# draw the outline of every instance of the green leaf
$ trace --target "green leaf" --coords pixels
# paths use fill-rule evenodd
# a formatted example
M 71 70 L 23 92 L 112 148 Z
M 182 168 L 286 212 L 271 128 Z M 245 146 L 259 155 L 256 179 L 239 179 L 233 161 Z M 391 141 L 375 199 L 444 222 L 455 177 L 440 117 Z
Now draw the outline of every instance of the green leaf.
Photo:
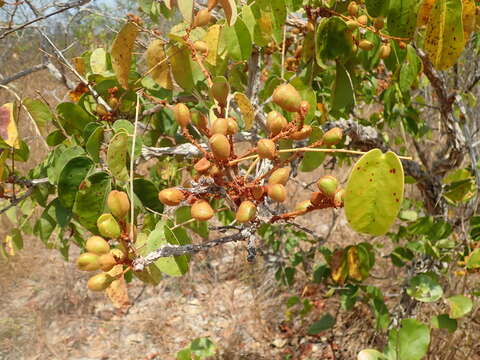
M 344 203 L 346 216 L 351 227 L 358 232 L 374 235 L 382 235 L 386 233 L 395 220 L 399 211 L 403 199 L 404 185 L 404 176 L 402 164 L 396 155 L 392 152 L 388 152 L 384 154 L 378 149 L 373 149 L 361 157 L 353 167 L 347 183 Z
M 250 56 L 252 49 L 252 40 L 249 32 L 247 27 L 240 17 L 236 22 L 234 26 L 227 26 L 223 27 L 222 32 L 222 37 L 221 41 L 224 42 L 229 55 L 232 59 L 241 61 L 242 60 L 247 60 Z
M 462 0 L 437 0 L 430 13 L 425 36 L 425 50 L 433 64 L 439 70 L 444 70 L 454 65 L 464 49 L 465 43 L 462 21 Z
M 428 326 L 414 319 L 403 319 L 401 323 L 401 327 L 398 333 L 398 339 L 397 348 L 398 360 L 421 360 L 427 353 L 430 341 L 430 331 Z
M 72 208 L 80 185 L 92 168 L 94 164 L 90 158 L 82 156 L 71 159 L 63 168 L 59 177 L 57 190 L 59 199 L 62 205 L 67 208 Z
M 112 126 L 112 127 L 116 133 L 120 132 L 124 130 L 129 134 L 128 141 L 128 153 L 131 157 L 131 151 L 133 143 L 134 126 L 130 121 L 123 119 L 118 119 Z M 142 137 L 137 133 L 135 144 L 135 157 L 141 156 L 142 146 L 143 144 Z
M 57 224 L 56 220 L 54 216 L 54 208 L 51 202 L 44 210 L 42 214 L 35 224 L 34 229 L 34 234 L 40 238 L 44 244 L 48 245 L 48 241 L 54 230 Z
M 184 349 L 183 349 L 177 352 L 176 356 L 176 360 L 192 360 L 192 354 L 190 349 L 189 347 Z
M 60 149 L 60 148 L 56 149 L 54 154 L 58 156 L 55 160 L 53 167 L 49 167 L 47 171 L 49 180 L 52 184 L 56 184 L 58 181 L 61 172 L 66 164 L 73 158 L 84 154 L 84 150 L 78 146 L 75 146 L 67 148 Z
M 145 247 L 145 253 L 149 253 L 155 251 L 163 245 L 171 244 L 176 246 L 180 244 L 172 234 L 165 221 L 162 221 L 157 224 L 157 228 L 151 232 L 147 239 L 147 243 Z M 164 273 L 176 277 L 181 276 L 188 271 L 188 259 L 184 256 L 180 256 L 176 257 L 167 257 L 158 259 L 154 264 Z
M 23 103 L 34 120 L 40 131 L 44 133 L 47 124 L 51 124 L 54 118 L 49 108 L 46 104 L 39 100 L 29 98 L 23 99 Z
M 457 320 L 451 318 L 446 314 L 442 314 L 437 316 L 432 317 L 431 322 L 430 322 L 432 327 L 435 328 L 442 329 L 446 329 L 451 333 L 455 332 L 457 328 Z
M 427 274 L 419 274 L 411 279 L 407 292 L 410 296 L 421 302 L 433 302 L 439 300 L 443 295 L 443 291 L 436 278 Z
M 128 136 L 127 132 L 121 131 L 114 135 L 109 144 L 107 154 L 107 163 L 108 167 L 112 174 L 117 180 L 122 181 L 127 181 L 129 177 L 126 161 L 127 161 L 128 143 Z
M 457 319 L 464 316 L 472 310 L 473 305 L 472 301 L 469 297 L 462 295 L 457 295 L 450 297 L 446 300 L 450 308 L 449 316 L 453 319 Z
M 211 357 L 215 355 L 217 350 L 215 344 L 208 338 L 197 338 L 191 342 L 190 347 L 192 353 L 201 358 L 207 358 Z
M 168 53 L 172 70 L 173 76 L 178 85 L 185 90 L 190 91 L 195 87 L 194 72 L 195 66 L 192 62 L 190 54 L 187 48 L 180 48 L 176 46 L 173 46 L 168 49 Z
M 87 152 L 92 158 L 95 162 L 99 162 L 100 160 L 99 154 L 103 139 L 104 131 L 103 127 L 97 127 L 93 132 L 88 139 L 86 143 L 85 148 Z
M 59 120 L 65 130 L 69 135 L 75 134 L 81 134 L 86 125 L 95 119 L 87 113 L 84 109 L 77 104 L 68 102 L 58 104 L 56 109 L 59 115 Z
M 480 248 L 476 248 L 468 257 L 468 259 L 466 263 L 466 267 L 469 269 L 473 269 L 480 268 Z
M 345 108 L 348 110 L 355 105 L 355 98 L 354 87 L 352 79 L 350 74 L 346 68 L 339 62 L 337 62 L 336 69 L 336 76 L 335 80 L 333 84 L 332 95 L 332 111 L 336 111 L 341 110 Z
M 309 172 L 313 171 L 319 167 L 323 162 L 326 156 L 325 153 L 305 152 L 300 167 L 300 171 L 305 172 Z M 314 126 L 312 133 L 309 140 L 309 145 L 321 139 L 323 135 L 323 131 L 320 127 Z
M 410 249 L 403 247 L 398 247 L 394 249 L 394 250 L 390 255 L 393 264 L 396 266 L 400 267 L 405 266 L 405 264 L 413 259 L 414 255 Z
M 316 35 L 316 55 L 317 63 L 321 66 L 323 66 L 325 61 L 338 59 L 343 62 L 346 62 L 353 54 L 353 41 L 352 34 L 348 29 L 346 23 L 339 17 L 334 16 L 332 17 L 323 19 L 318 27 Z
M 387 15 L 389 7 L 389 1 L 391 0 L 365 0 L 365 6 L 369 15 L 373 17 L 378 17 Z
M 63 142 L 66 138 L 62 131 L 60 130 L 55 130 L 48 134 L 48 135 L 46 139 L 47 144 L 52 147 L 56 146 Z
M 93 233 L 98 233 L 96 223 L 99 216 L 104 213 L 106 200 L 107 196 L 111 189 L 111 179 L 108 173 L 103 172 L 99 172 L 89 176 L 84 182 L 77 193 L 73 209 L 73 212 L 80 224 Z
M 158 189 L 155 184 L 150 181 L 146 179 L 139 178 L 133 181 L 134 192 L 140 200 L 145 207 L 153 210 L 157 212 L 162 213 L 164 208 L 163 204 L 159 201 L 158 196 Z
M 388 14 L 387 28 L 390 35 L 407 38 L 412 38 L 414 34 L 417 21 L 417 15 L 420 2 L 417 0 L 390 0 L 390 4 Z
M 322 332 L 331 328 L 335 325 L 336 320 L 333 316 L 327 313 L 319 320 L 310 325 L 308 332 L 309 335 L 316 335 Z

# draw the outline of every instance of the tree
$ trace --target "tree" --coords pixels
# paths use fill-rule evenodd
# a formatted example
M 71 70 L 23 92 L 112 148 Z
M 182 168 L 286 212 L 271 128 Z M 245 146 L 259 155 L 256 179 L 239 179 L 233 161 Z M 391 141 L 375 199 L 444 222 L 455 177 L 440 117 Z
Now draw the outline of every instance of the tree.
M 285 246 L 279 234 L 287 232 L 300 239 L 310 238 L 310 250 L 296 252 L 294 260 L 279 271 L 278 277 L 286 286 L 293 283 L 297 265 L 309 263 L 317 252 L 325 259 L 312 270 L 313 281 L 328 286 L 333 294 L 340 296 L 345 311 L 361 300 L 371 307 L 378 331 L 388 333 L 383 351 L 367 349 L 358 354 L 358 359 L 422 359 L 429 350 L 432 329 L 445 328 L 455 332 L 458 320 L 471 312 L 475 292 L 444 283 L 452 268 L 461 277 L 474 273 L 480 264 L 477 242 L 477 185 L 479 181 L 477 143 L 478 123 L 475 116 L 478 76 L 478 5 L 472 0 L 401 0 L 352 2 L 338 1 L 255 0 L 245 4 L 232 0 L 200 1 L 138 1 L 140 15 L 128 14 L 109 49 L 97 47 L 69 61 L 45 33 L 41 33 L 61 62 L 75 77 L 78 84 L 69 94 L 71 99 L 52 109 L 40 100 L 22 99 L 21 103 L 7 103 L 0 108 L 2 151 L 0 156 L 3 198 L 10 203 L 2 212 L 18 205 L 23 213 L 15 230 L 4 241 L 2 250 L 21 246 L 22 233 L 33 233 L 48 245 L 57 238 L 60 252 L 67 258 L 72 243 L 86 251 L 76 260 L 80 271 L 102 271 L 91 277 L 87 286 L 94 291 L 117 291 L 134 278 L 156 286 L 164 275 L 181 276 L 187 272 L 192 255 L 231 242 L 244 242 L 248 261 L 254 261 L 261 241 L 277 250 Z M 314 231 L 297 223 L 298 217 L 330 208 L 343 209 L 353 231 L 371 236 L 367 242 L 354 239 L 347 247 L 331 249 Z M 378 237 L 386 235 L 393 241 L 389 257 L 395 266 L 406 268 L 405 284 L 394 307 L 387 303 L 380 289 L 367 283 L 380 249 Z M 14 164 L 28 159 L 29 147 L 19 136 L 15 124 L 20 108 L 28 112 L 41 135 L 49 123 L 55 127 L 45 138 L 50 152 L 43 162 L 23 175 Z M 293 182 L 299 172 L 314 172 L 328 159 L 335 165 L 346 164 L 352 169 L 345 187 L 333 174 L 321 174 L 310 197 L 289 210 L 282 205 L 289 196 L 286 184 Z M 421 304 L 445 300 L 451 311 L 433 315 L 428 325 L 415 318 Z M 327 313 L 306 331 L 313 336 L 335 326 L 335 318 Z M 26 224 L 32 207 L 44 208 L 32 230 Z M 287 307 L 304 306 L 300 312 L 309 312 L 310 302 L 292 296 Z M 156 168 L 142 176 L 137 167 L 151 159 L 157 159 Z M 404 198 L 404 185 L 418 189 L 421 199 Z M 166 33 L 157 28 L 164 18 L 175 23 Z M 31 24 L 32 20 L 2 33 L 0 39 Z M 229 234 L 211 239 L 208 232 L 213 229 Z M 193 232 L 208 240 L 192 244 Z M 179 172 L 187 168 L 187 182 Z M 211 226 L 214 218 L 221 226 Z

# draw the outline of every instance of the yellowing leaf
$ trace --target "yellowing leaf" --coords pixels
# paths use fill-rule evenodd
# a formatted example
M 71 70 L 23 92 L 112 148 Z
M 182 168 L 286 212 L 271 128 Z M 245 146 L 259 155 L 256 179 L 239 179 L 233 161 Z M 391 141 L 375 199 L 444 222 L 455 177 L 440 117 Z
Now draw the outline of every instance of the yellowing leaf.
M 172 70 L 173 76 L 177 84 L 181 87 L 186 90 L 192 90 L 195 84 L 193 76 L 192 62 L 190 56 L 189 50 L 186 48 L 180 48 L 173 46 L 168 49 L 168 54 Z
M 219 0 L 220 5 L 221 5 L 224 10 L 228 24 L 231 26 L 236 22 L 237 14 L 237 8 L 234 0 Z
M 5 150 L 2 150 L 0 153 L 0 181 L 2 181 L 4 179 L 5 163 L 9 156 L 9 152 Z
M 353 246 L 348 249 L 347 253 L 348 269 L 348 276 L 353 279 L 359 281 L 363 279 L 360 269 L 360 261 L 357 248 Z
M 14 103 L 8 103 L 0 107 L 0 137 L 4 140 L 6 144 L 12 147 L 19 149 L 20 147 L 18 139 L 18 133 L 17 128 L 14 117 Z
M 422 25 L 427 25 L 431 10 L 432 9 L 434 5 L 436 0 L 423 0 L 422 4 L 421 4 L 417 18 L 417 27 L 424 26 Z
M 475 30 L 476 22 L 476 9 L 475 2 L 472 0 L 463 0 L 463 9 L 462 18 L 465 41 L 466 42 L 467 42 L 469 38 L 471 33 Z
M 109 287 L 107 288 L 106 293 L 109 298 L 114 306 L 115 307 L 122 310 L 122 311 L 126 311 L 130 305 L 127 287 L 123 276 L 118 279 L 113 281 Z
M 209 28 L 203 40 L 207 44 L 208 50 L 206 60 L 206 62 L 213 66 L 217 65 L 218 52 L 219 44 L 219 40 L 221 29 L 220 25 L 215 24 Z
M 464 48 L 465 42 L 462 21 L 462 0 L 437 0 L 431 12 L 426 31 L 425 49 L 434 66 L 439 70 L 444 70 L 454 65 Z
M 253 126 L 254 118 L 254 109 L 250 101 L 246 95 L 242 93 L 237 92 L 236 94 L 235 92 L 234 98 L 242 114 L 243 119 L 245 124 L 245 128 L 246 130 L 250 130 Z
M 345 260 L 344 251 L 341 249 L 335 251 L 330 261 L 331 275 L 334 282 L 341 284 L 344 282 L 347 276 L 347 263 Z
M 149 72 L 153 79 L 162 87 L 169 90 L 173 89 L 173 85 L 170 71 L 170 67 L 167 61 L 167 58 L 163 46 L 163 42 L 160 40 L 154 40 L 149 46 L 146 52 L 146 59 Z
M 7 255 L 9 256 L 13 256 L 15 255 L 15 251 L 13 243 L 13 240 L 11 235 L 6 235 L 3 242 L 3 246 Z
M 187 23 L 191 23 L 192 22 L 193 10 L 193 0 L 177 0 L 177 3 L 182 16 Z
M 117 35 L 112 46 L 111 54 L 112 66 L 119 82 L 126 90 L 128 87 L 128 81 L 129 73 L 132 57 L 132 53 L 138 30 L 135 24 L 129 21 L 120 31 Z
M 105 49 L 101 48 L 96 48 L 92 53 L 90 57 L 90 66 L 93 73 L 98 74 L 104 74 L 107 70 L 107 62 L 106 53 Z

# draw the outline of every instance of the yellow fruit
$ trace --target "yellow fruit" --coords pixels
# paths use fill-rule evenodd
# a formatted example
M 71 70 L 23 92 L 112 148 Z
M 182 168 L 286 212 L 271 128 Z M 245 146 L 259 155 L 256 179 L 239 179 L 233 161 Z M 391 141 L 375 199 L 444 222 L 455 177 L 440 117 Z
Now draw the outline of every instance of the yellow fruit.
M 279 168 L 272 173 L 268 181 L 268 185 L 280 184 L 285 185 L 287 182 L 289 178 L 290 172 L 290 168 Z
M 204 221 L 208 220 L 213 217 L 214 213 L 214 211 L 208 202 L 204 200 L 198 200 L 192 205 L 191 210 L 191 217 L 197 220 Z
M 211 19 L 211 14 L 208 9 L 202 8 L 204 9 L 199 10 L 195 16 L 193 22 L 193 26 L 195 27 L 208 25 Z
M 335 207 L 342 207 L 343 205 L 345 193 L 345 190 L 343 189 L 339 189 L 335 194 L 334 199 L 334 203 Z
M 368 40 L 364 39 L 359 42 L 358 47 L 363 50 L 368 51 L 372 50 L 374 48 L 374 44 Z
M 161 202 L 166 205 L 170 206 L 174 206 L 179 205 L 184 199 L 185 201 L 185 196 L 183 192 L 178 189 L 174 188 L 168 188 L 160 191 L 158 196 L 160 201 Z
M 119 225 L 112 214 L 109 213 L 105 213 L 100 216 L 97 220 L 97 227 L 101 235 L 106 237 L 109 238 L 117 238 L 121 235 L 121 230 Z
M 231 150 L 229 141 L 225 135 L 219 134 L 214 134 L 209 140 L 209 144 L 213 154 L 217 159 L 222 160 L 227 160 L 230 156 L 230 154 Z
M 391 53 L 391 48 L 390 44 L 383 44 L 380 49 L 380 57 L 381 59 L 385 59 L 389 57 Z
M 184 104 L 182 103 L 177 103 L 173 108 L 173 114 L 174 118 L 179 125 L 180 127 L 184 128 L 188 126 L 188 125 L 191 121 L 191 116 L 189 108 Z
M 268 196 L 273 200 L 277 202 L 281 202 L 285 201 L 286 197 L 286 189 L 284 185 L 280 184 L 275 184 L 271 185 L 268 185 L 267 190 Z
M 228 120 L 225 118 L 217 118 L 213 123 L 211 129 L 211 133 L 214 134 L 219 134 L 226 135 L 228 130 Z
M 274 159 L 276 155 L 276 146 L 274 142 L 272 140 L 268 139 L 262 139 L 258 141 L 257 146 L 257 154 L 262 158 L 270 159 Z
M 276 111 L 270 111 L 267 116 L 267 120 L 266 124 L 271 136 L 275 136 L 281 132 L 287 125 L 288 123 L 286 119 L 283 115 Z
M 322 142 L 323 140 L 323 145 L 327 146 L 331 146 L 336 145 L 342 141 L 343 135 L 343 130 L 339 128 L 332 128 L 323 135 Z
M 330 175 L 326 175 L 321 178 L 317 181 L 317 185 L 320 191 L 325 195 L 329 197 L 333 197 L 335 194 L 337 190 L 339 184 L 338 180 L 334 177 Z
M 110 271 L 117 263 L 115 258 L 113 254 L 112 253 L 108 253 L 100 256 L 98 261 L 101 269 L 103 271 Z
M 230 117 L 228 118 L 227 119 L 227 135 L 233 135 L 237 133 L 238 131 L 238 124 L 236 120 L 234 118 Z
M 206 172 L 210 168 L 212 164 L 208 159 L 204 157 L 205 158 L 200 159 L 194 166 L 194 168 L 197 172 L 202 173 Z
M 356 2 L 355 1 L 351 1 L 348 6 L 347 8 L 349 15 L 353 17 L 357 15 L 358 13 L 359 8 Z
M 295 132 L 290 135 L 290 138 L 296 140 L 302 140 L 308 138 L 311 134 L 313 130 L 313 128 L 309 125 L 304 125 L 301 130 Z
M 87 285 L 90 290 L 93 291 L 102 291 L 108 288 L 108 287 L 115 279 L 107 274 L 108 273 L 101 273 L 91 277 L 88 281 Z
M 368 19 L 367 15 L 362 15 L 357 18 L 357 22 L 362 25 L 365 26 L 368 24 Z
M 254 203 L 250 201 L 246 200 L 241 203 L 236 213 L 236 220 L 241 223 L 243 223 L 247 222 L 251 220 L 255 217 L 256 213 L 256 207 Z
M 300 110 L 300 106 L 302 101 L 300 94 L 291 84 L 282 84 L 277 87 L 274 91 L 272 97 L 273 102 L 282 108 L 283 110 L 291 112 L 297 112 Z
M 110 250 L 110 246 L 106 240 L 99 236 L 93 236 L 89 238 L 88 238 L 85 245 L 87 252 L 92 253 L 97 255 L 101 255 L 109 252 Z
M 225 107 L 226 107 L 227 103 L 228 95 L 230 91 L 230 87 L 228 83 L 225 79 L 221 78 L 220 78 L 216 80 L 215 80 L 212 85 L 210 89 L 211 94 L 215 100 L 219 103 L 220 106 Z
M 82 254 L 77 258 L 76 264 L 78 268 L 79 269 L 83 271 L 95 271 L 99 269 L 100 267 L 99 260 L 99 256 L 93 253 L 87 252 Z
M 127 193 L 121 191 L 113 190 L 109 194 L 107 200 L 107 205 L 112 214 L 118 219 L 123 219 L 128 213 L 130 209 L 130 202 Z
M 311 200 L 305 200 L 297 204 L 294 210 L 295 211 L 297 211 L 303 213 L 303 214 L 306 213 L 308 208 L 312 205 L 310 201 Z

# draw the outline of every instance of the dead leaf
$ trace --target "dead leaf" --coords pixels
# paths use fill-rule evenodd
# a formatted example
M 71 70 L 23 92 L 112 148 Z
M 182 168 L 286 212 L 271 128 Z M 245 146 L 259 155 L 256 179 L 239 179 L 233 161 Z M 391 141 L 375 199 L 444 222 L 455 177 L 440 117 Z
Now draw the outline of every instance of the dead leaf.
M 109 298 L 114 306 L 119 309 L 123 312 L 127 310 L 130 305 L 127 286 L 123 276 L 118 279 L 113 281 L 110 286 L 106 289 L 106 293 Z
M 254 118 L 254 110 L 253 106 L 250 101 L 246 95 L 242 93 L 237 92 L 234 94 L 234 98 L 242 114 L 243 119 L 245 124 L 245 128 L 246 130 L 250 130 L 253 126 Z
M 173 89 L 172 76 L 171 78 L 170 68 L 163 46 L 163 42 L 160 40 L 154 40 L 149 46 L 146 52 L 146 59 L 149 72 L 152 77 L 161 87 L 169 90 Z
M 4 140 L 6 144 L 12 147 L 19 149 L 20 147 L 18 139 L 18 134 L 17 127 L 15 122 L 14 109 L 14 103 L 8 103 L 0 107 L 0 137 Z

